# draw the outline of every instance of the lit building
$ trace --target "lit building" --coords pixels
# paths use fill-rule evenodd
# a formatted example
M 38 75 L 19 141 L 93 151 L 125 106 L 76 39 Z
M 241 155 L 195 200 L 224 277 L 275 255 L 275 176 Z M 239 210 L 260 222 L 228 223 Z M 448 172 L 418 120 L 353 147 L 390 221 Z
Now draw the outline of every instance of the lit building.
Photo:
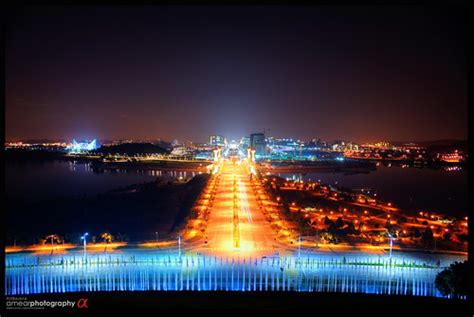
M 171 155 L 182 156 L 188 154 L 190 154 L 189 153 L 188 149 L 184 146 L 175 146 L 177 147 L 173 147 L 173 149 L 171 153 Z
M 266 147 L 265 134 L 263 133 L 254 133 L 250 135 L 250 142 L 251 148 L 255 150 L 256 157 L 257 156 L 264 156 L 266 153 Z
M 289 159 L 301 159 L 301 157 L 309 153 L 303 153 L 304 142 L 298 139 L 286 138 L 277 139 L 279 138 L 268 137 L 267 140 L 267 145 L 269 153 L 274 157 L 278 157 L 282 158 L 285 157 Z
M 95 139 L 90 142 L 77 142 L 77 141 L 73 139 L 73 143 L 67 148 L 68 151 L 72 153 L 78 153 L 90 151 L 97 149 L 99 146 L 96 140 L 97 139 Z
M 367 148 L 385 149 L 386 150 L 390 149 L 394 149 L 396 148 L 389 143 L 384 141 L 383 141 L 372 144 L 372 143 L 363 144 L 362 147 Z
M 207 160 L 209 161 L 214 160 L 214 151 L 199 151 L 195 154 L 194 158 L 198 160 Z
M 464 159 L 462 153 L 457 150 L 453 151 L 455 152 L 449 153 L 439 154 L 437 155 L 438 159 L 444 162 L 451 163 L 459 163 L 463 161 Z
M 225 138 L 223 136 L 219 135 L 211 135 L 209 138 L 209 144 L 212 146 L 225 146 Z
M 246 136 L 245 136 L 243 137 L 242 137 L 240 142 L 241 144 L 241 146 L 244 150 L 250 147 L 250 137 Z

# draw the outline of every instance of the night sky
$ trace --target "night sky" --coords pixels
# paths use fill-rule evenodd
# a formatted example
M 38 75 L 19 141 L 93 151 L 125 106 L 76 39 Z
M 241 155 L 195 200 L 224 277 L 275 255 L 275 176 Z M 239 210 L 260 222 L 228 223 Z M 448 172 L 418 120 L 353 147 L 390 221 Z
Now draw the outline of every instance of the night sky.
M 450 138 L 467 138 L 467 97 L 464 11 L 458 7 L 355 7 L 281 6 L 219 7 L 151 6 L 81 7 L 21 8 L 10 13 L 6 31 L 6 140 L 50 138 L 55 139 L 89 138 L 112 139 L 126 138 L 207 141 L 208 135 L 216 133 L 235 138 L 266 129 L 268 134 L 278 137 L 289 136 L 305 139 L 320 138 L 327 140 L 344 139 L 358 142 L 383 140 L 394 141 L 420 141 Z

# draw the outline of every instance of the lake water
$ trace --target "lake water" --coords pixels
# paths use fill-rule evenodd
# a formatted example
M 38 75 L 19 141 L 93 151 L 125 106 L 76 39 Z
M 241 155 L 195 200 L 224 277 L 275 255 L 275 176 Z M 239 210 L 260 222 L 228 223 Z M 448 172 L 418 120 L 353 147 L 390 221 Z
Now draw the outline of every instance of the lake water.
M 386 167 L 381 165 L 374 171 L 369 173 L 349 174 L 324 172 L 320 173 L 298 174 L 279 174 L 283 177 L 310 179 L 355 189 L 360 188 L 368 188 L 375 189 L 380 199 L 391 201 L 401 207 L 409 209 L 448 213 L 453 215 L 464 216 L 468 214 L 468 175 L 466 170 L 436 170 L 425 168 L 414 168 Z M 91 196 L 133 184 L 154 181 L 158 176 L 179 177 L 185 178 L 194 176 L 192 172 L 166 172 L 158 170 L 139 171 L 135 170 L 114 172 L 95 173 L 87 163 L 77 163 L 61 161 L 39 163 L 35 162 L 19 164 L 7 161 L 5 170 L 6 174 L 5 180 L 7 197 L 12 198 L 31 200 L 41 199 L 52 199 L 56 197 L 83 196 Z
M 179 209 L 177 198 L 178 191 L 163 189 L 165 193 L 157 191 L 155 196 L 144 195 L 139 202 L 134 201 L 134 196 L 120 195 L 106 195 L 99 197 L 98 195 L 129 186 L 153 181 L 160 177 L 170 180 L 177 178 L 192 178 L 197 172 L 149 170 L 127 170 L 95 172 L 88 163 L 75 163 L 66 161 L 28 162 L 16 162 L 8 161 L 5 167 L 6 175 L 7 243 L 35 243 L 41 238 L 53 232 L 76 239 L 78 234 L 86 231 L 97 234 L 102 230 L 107 230 L 124 235 L 133 240 L 141 241 L 152 238 L 156 229 L 166 234 L 177 220 Z M 186 195 L 190 192 L 181 190 L 181 194 Z M 30 224 L 25 226 L 25 220 Z
M 468 171 L 454 168 L 449 169 L 437 170 L 426 168 L 403 168 L 398 166 L 388 167 L 381 165 L 374 171 L 366 173 L 348 174 L 327 172 L 302 174 L 277 174 L 281 177 L 316 181 L 320 180 L 324 183 L 355 189 L 368 188 L 376 190 L 378 198 L 392 202 L 398 206 L 407 209 L 419 211 L 439 212 L 457 216 L 466 216 L 468 212 Z
M 106 171 L 102 173 L 97 173 L 93 171 L 89 163 L 77 163 L 62 161 L 50 161 L 46 162 L 38 162 L 18 163 L 8 162 L 5 169 L 6 175 L 5 177 L 6 193 L 8 197 L 20 198 L 30 200 L 36 200 L 51 199 L 56 197 L 87 196 L 91 196 L 103 193 L 107 191 L 134 184 L 154 181 L 158 177 L 163 176 L 173 178 L 181 177 L 186 178 L 194 176 L 196 173 L 191 172 L 179 171 L 143 170 L 134 170 Z

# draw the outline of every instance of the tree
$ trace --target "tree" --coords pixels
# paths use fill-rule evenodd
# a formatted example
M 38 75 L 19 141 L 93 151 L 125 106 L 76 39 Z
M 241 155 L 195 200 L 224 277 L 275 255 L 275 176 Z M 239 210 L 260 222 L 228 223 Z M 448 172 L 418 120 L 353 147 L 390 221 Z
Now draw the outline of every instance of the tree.
M 452 264 L 447 268 L 437 274 L 435 281 L 435 285 L 442 295 L 447 296 L 451 295 L 456 298 L 467 295 L 469 286 L 468 271 L 469 270 L 468 261 L 462 262 L 456 262 Z
M 287 214 L 291 214 L 291 212 L 288 204 L 286 203 L 282 205 L 282 209 L 283 213 L 289 215 Z
M 396 229 L 395 231 L 395 228 L 391 225 L 392 226 L 388 226 L 390 227 L 385 229 L 387 229 L 386 233 L 387 237 L 397 238 L 398 237 L 398 233 Z
M 339 233 L 343 234 L 344 235 L 350 235 L 348 234 L 359 235 L 360 233 L 360 231 L 356 230 L 353 223 L 349 222 L 348 224 L 347 222 L 347 226 L 340 230 L 339 229 Z
M 352 222 L 348 222 L 347 224 L 347 228 L 350 232 L 354 232 L 357 231 L 355 228 L 354 224 Z M 362 224 L 362 222 L 359 226 L 359 229 L 360 227 Z
M 459 241 L 463 242 L 463 243 L 468 241 L 468 235 L 466 234 L 460 234 L 456 237 L 458 237 Z
M 412 228 L 410 233 L 413 238 L 417 238 L 421 237 L 421 233 L 420 230 L 414 227 Z
M 340 240 L 338 236 L 326 231 L 324 232 L 322 232 L 320 236 L 320 241 L 324 243 L 331 243 L 336 244 L 340 242 Z
M 113 236 L 108 232 L 104 232 L 103 234 L 102 232 L 100 236 L 102 239 L 106 244 L 104 250 L 105 251 L 107 251 L 107 248 L 108 244 L 112 242 L 113 240 Z
M 62 241 L 62 239 L 56 234 L 51 234 L 53 235 L 49 235 L 42 240 L 41 240 L 43 244 L 46 244 L 48 241 L 52 244 L 50 245 L 54 245 L 54 243 L 60 244 Z
M 401 225 L 406 223 L 408 222 L 408 218 L 404 216 L 399 216 L 398 219 L 397 223 Z
M 113 241 L 113 237 L 109 232 L 105 232 L 100 235 L 104 242 L 107 243 L 107 244 L 112 242 Z
M 51 242 L 52 249 L 51 250 L 51 254 L 53 253 L 53 249 L 54 243 L 55 241 L 57 244 L 61 243 L 61 241 L 60 237 L 56 234 L 51 234 L 53 235 L 49 235 L 42 240 L 42 243 L 45 244 L 49 241 Z
M 335 227 L 338 229 L 342 228 L 344 226 L 344 222 L 341 217 L 338 217 L 335 223 Z
M 443 235 L 443 239 L 448 241 L 450 240 L 452 235 L 450 234 L 452 233 L 447 232 Z
M 327 225 L 329 225 L 333 223 L 332 220 L 329 219 L 328 216 L 325 216 L 324 220 L 324 224 Z
M 428 226 L 423 233 L 422 236 L 423 241 L 427 242 L 431 242 L 433 239 L 433 233 L 432 231 Z

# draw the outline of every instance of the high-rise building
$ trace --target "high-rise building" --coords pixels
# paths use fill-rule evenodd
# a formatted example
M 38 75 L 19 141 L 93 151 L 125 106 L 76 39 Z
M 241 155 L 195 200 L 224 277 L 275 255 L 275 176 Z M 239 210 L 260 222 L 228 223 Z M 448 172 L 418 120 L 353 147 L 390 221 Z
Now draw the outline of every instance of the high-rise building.
M 266 149 L 265 134 L 263 133 L 254 133 L 250 135 L 250 143 L 251 147 L 255 150 L 255 154 L 258 156 L 264 156 L 266 153 Z
M 211 135 L 209 138 L 209 144 L 212 146 L 224 146 L 225 144 L 225 138 L 223 136 L 219 135 Z
M 244 136 L 243 138 L 242 136 L 241 143 L 241 147 L 245 150 L 250 147 L 251 143 L 250 145 L 250 137 L 246 136 Z

